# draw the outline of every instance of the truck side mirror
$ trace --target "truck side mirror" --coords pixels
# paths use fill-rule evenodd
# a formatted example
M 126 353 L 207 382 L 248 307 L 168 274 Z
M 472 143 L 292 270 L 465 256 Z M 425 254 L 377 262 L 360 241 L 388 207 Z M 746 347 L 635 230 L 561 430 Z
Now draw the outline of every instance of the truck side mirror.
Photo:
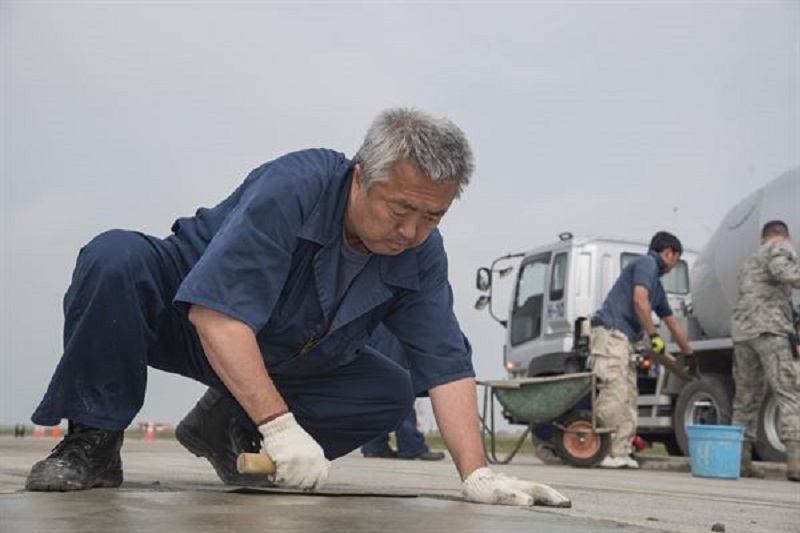
M 491 272 L 487 267 L 482 267 L 477 270 L 476 277 L 476 286 L 478 290 L 483 291 L 488 290 L 491 286 Z

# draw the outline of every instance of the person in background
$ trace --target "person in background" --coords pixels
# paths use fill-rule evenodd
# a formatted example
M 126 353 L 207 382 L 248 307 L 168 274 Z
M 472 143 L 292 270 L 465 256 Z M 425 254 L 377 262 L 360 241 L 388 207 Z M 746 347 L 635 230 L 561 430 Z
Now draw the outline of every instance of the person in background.
M 745 427 L 741 459 L 741 475 L 747 477 L 764 477 L 764 472 L 752 465 L 752 450 L 761 403 L 765 396 L 765 380 L 775 396 L 780 414 L 779 434 L 787 452 L 787 478 L 791 481 L 800 481 L 800 346 L 792 310 L 792 289 L 800 289 L 800 263 L 791 242 L 788 227 L 782 220 L 772 220 L 762 227 L 761 244 L 757 251 L 745 261 L 740 271 L 738 297 L 732 313 L 732 339 L 734 343 L 734 372 L 735 390 L 732 424 Z
M 417 459 L 427 461 L 437 461 L 445 458 L 444 452 L 430 450 L 425 440 L 424 434 L 418 429 L 416 411 L 412 408 L 408 415 L 394 432 L 396 441 L 397 449 L 392 449 L 389 444 L 389 433 L 378 436 L 362 446 L 361 451 L 364 457 L 373 458 L 384 458 Z M 400 342 L 380 324 L 369 341 L 369 345 L 402 366 L 407 367 L 408 364 Z
M 666 346 L 652 318 L 653 311 L 664 322 L 685 356 L 692 356 L 692 351 L 684 331 L 673 314 L 660 279 L 679 263 L 683 249 L 678 237 L 661 230 L 652 237 L 648 253 L 634 260 L 623 269 L 596 315 L 591 319 L 590 364 L 598 379 L 598 392 L 595 408 L 602 427 L 614 429 L 611 452 L 598 466 L 605 468 L 638 468 L 639 464 L 632 456 L 632 442 L 637 426 L 637 373 L 633 355 L 634 345 L 644 335 L 648 335 L 651 349 L 663 354 Z

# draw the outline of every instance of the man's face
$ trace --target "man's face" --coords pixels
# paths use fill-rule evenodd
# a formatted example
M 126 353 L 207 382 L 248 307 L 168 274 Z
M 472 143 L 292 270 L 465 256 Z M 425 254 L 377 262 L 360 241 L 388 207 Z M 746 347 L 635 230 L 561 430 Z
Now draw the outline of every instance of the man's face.
M 761 243 L 764 244 L 772 240 L 789 240 L 791 239 L 790 235 L 787 232 L 785 235 L 775 234 L 770 235 L 761 238 Z
M 360 165 L 355 166 L 345 218 L 346 235 L 351 246 L 357 249 L 383 255 L 395 255 L 421 244 L 437 226 L 455 198 L 457 186 L 455 182 L 433 183 L 412 163 L 401 161 L 393 167 L 387 180 L 373 182 L 368 189 L 363 186 L 363 173 Z
M 680 261 L 681 255 L 670 248 L 661 251 L 662 257 L 666 264 L 665 270 L 665 274 L 669 273 L 678 263 Z

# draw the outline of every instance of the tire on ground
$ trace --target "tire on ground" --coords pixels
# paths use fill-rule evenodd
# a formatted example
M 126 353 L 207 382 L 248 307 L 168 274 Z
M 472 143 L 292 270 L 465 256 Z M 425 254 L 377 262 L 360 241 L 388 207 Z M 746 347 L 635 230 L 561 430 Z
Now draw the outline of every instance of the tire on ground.
M 702 379 L 690 382 L 681 391 L 676 402 L 673 417 L 673 427 L 678 446 L 685 456 L 689 456 L 688 436 L 686 426 L 692 424 L 716 424 L 725 425 L 729 424 L 731 419 L 733 392 L 733 383 L 731 377 L 715 374 L 711 374 L 702 377 Z
M 578 410 L 572 412 L 560 421 L 559 424 L 571 431 L 566 431 L 556 427 L 553 442 L 557 455 L 566 463 L 578 467 L 591 467 L 601 462 L 609 452 L 611 441 L 609 433 L 595 433 L 592 429 L 592 412 L 587 410 Z
M 758 458 L 765 461 L 780 462 L 786 462 L 786 449 L 784 444 L 780 441 L 779 436 L 778 424 L 779 416 L 777 403 L 773 394 L 770 391 L 762 402 L 758 418 L 758 425 L 756 441 L 754 447 Z

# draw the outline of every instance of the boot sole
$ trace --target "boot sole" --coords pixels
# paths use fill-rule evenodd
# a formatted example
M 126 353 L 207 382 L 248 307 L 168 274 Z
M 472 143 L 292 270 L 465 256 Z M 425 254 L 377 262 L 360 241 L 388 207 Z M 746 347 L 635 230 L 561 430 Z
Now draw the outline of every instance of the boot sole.
M 104 472 L 99 476 L 88 482 L 83 482 L 57 477 L 53 479 L 52 475 L 31 473 L 27 478 L 25 487 L 27 491 L 56 492 L 64 492 L 80 490 L 86 490 L 94 488 L 117 488 L 122 484 L 123 478 L 123 473 L 121 469 L 118 470 L 109 470 Z

